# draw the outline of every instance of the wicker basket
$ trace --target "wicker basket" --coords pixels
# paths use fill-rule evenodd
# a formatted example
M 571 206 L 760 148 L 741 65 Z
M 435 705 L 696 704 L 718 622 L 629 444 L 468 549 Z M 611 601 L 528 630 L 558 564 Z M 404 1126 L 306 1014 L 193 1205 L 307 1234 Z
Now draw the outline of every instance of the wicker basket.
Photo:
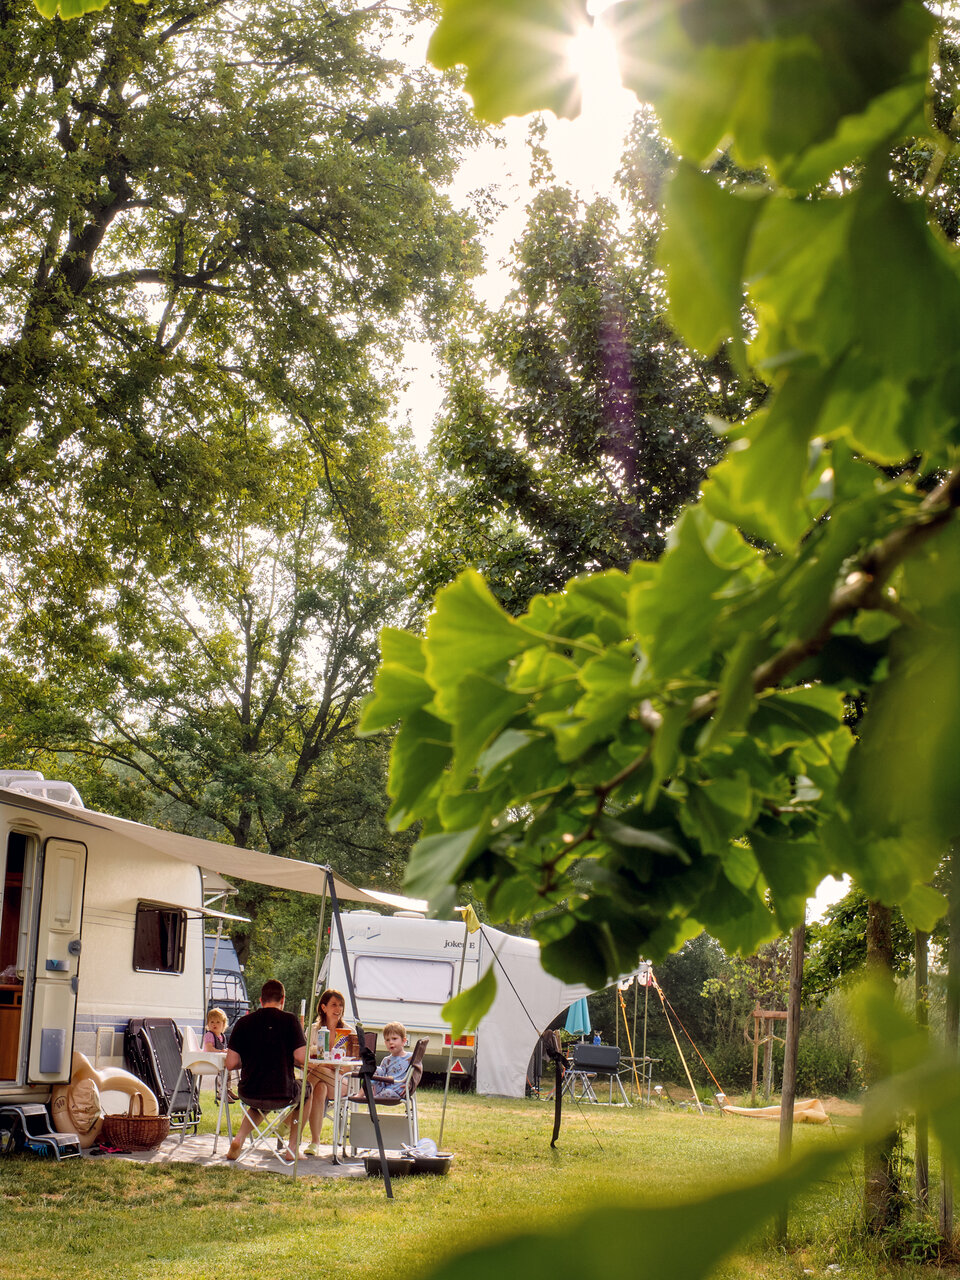
M 138 1094 L 131 1097 L 128 1114 L 109 1114 L 105 1116 L 100 1135 L 101 1145 L 128 1151 L 150 1150 L 160 1145 L 168 1135 L 170 1126 L 169 1116 L 147 1116 L 143 1114 L 143 1096 Z M 134 1113 L 134 1105 L 138 1103 L 138 1113 Z

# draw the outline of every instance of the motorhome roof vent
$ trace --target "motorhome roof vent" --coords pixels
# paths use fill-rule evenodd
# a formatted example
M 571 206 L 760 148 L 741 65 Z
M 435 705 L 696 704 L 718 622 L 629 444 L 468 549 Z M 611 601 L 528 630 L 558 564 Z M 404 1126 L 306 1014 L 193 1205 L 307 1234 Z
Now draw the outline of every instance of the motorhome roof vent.
M 401 910 L 392 913 L 395 918 L 403 918 L 426 919 L 425 914 L 421 912 Z
M 370 909 L 358 909 L 351 912 L 350 914 L 356 916 L 370 916 L 380 918 L 380 913 Z
M 22 771 L 0 774 L 0 786 L 19 793 L 82 809 L 85 807 L 79 794 L 73 785 L 65 781 L 45 780 L 42 775 L 34 772 Z

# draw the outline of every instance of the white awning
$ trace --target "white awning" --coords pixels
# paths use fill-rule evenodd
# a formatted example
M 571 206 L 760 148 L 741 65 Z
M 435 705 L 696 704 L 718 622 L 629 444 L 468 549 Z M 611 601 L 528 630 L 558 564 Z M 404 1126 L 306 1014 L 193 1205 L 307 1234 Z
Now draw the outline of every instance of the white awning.
M 327 874 L 325 868 L 315 864 L 224 844 L 153 827 L 87 809 L 80 809 L 6 789 L 0 789 L 3 802 L 28 812 L 45 814 L 82 828 L 106 830 L 117 834 L 134 846 L 138 845 L 164 853 L 171 857 L 223 874 L 291 891 L 320 895 L 325 891 Z M 333 882 L 337 897 L 346 901 L 366 903 L 398 910 L 426 911 L 428 902 L 390 893 L 356 887 L 335 876 Z

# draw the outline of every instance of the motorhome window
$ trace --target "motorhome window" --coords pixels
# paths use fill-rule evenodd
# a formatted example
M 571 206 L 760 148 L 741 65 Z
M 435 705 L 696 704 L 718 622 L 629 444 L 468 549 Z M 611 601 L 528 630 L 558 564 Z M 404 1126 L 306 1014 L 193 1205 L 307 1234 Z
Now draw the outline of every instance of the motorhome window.
M 384 956 L 356 956 L 354 968 L 354 982 L 358 998 L 442 1004 L 452 997 L 454 986 L 454 966 L 452 962 Z
M 133 968 L 138 971 L 183 973 L 186 933 L 186 914 L 184 910 L 145 903 L 140 903 L 137 908 L 134 939 Z

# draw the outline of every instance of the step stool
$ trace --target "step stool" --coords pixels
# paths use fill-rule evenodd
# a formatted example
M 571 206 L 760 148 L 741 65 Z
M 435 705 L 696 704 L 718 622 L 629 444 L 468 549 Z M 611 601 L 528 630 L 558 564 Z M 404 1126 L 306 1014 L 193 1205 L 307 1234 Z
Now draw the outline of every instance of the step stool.
M 0 1155 L 27 1150 L 39 1155 L 49 1155 L 59 1160 L 82 1155 L 77 1135 L 61 1133 L 52 1129 L 47 1108 L 40 1103 L 0 1105 Z

